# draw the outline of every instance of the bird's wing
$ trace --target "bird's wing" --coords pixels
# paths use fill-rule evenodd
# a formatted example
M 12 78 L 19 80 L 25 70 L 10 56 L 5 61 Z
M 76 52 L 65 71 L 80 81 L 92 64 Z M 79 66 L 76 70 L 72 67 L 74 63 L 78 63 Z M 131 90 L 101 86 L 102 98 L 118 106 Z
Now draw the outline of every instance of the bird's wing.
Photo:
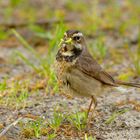
M 101 67 L 96 61 L 96 59 L 95 61 L 89 53 L 87 56 L 83 55 L 85 56 L 81 55 L 77 61 L 76 66 L 76 67 L 84 73 L 98 80 L 104 84 L 110 85 L 113 86 L 118 86 L 115 84 L 115 80 L 111 77 L 113 76 L 111 76 L 101 68 Z

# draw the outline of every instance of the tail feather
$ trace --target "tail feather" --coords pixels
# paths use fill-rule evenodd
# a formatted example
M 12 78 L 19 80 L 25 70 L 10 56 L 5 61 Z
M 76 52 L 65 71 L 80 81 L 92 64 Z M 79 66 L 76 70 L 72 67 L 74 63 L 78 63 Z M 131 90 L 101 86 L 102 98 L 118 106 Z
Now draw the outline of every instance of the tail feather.
M 127 82 L 119 81 L 115 81 L 116 84 L 121 85 L 129 86 L 134 87 L 140 88 L 140 83 Z

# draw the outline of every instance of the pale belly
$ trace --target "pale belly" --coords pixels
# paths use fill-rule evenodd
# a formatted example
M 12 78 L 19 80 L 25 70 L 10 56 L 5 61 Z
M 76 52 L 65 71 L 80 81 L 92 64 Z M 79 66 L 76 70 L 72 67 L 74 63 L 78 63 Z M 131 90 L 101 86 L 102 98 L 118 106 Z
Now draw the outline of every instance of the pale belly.
M 72 69 L 72 70 L 63 74 L 62 75 L 61 79 L 63 84 L 62 88 L 65 93 L 72 94 L 78 96 L 86 96 L 86 97 L 94 95 L 92 96 L 99 96 L 101 93 L 102 86 L 101 82 L 100 82 L 97 80 L 91 77 L 76 69 Z

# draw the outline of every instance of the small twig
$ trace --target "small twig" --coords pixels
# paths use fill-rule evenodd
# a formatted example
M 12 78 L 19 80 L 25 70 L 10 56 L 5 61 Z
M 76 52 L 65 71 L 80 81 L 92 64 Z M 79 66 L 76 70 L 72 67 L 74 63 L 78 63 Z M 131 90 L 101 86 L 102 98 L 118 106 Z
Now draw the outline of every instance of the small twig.
M 22 118 L 21 116 L 20 118 L 19 118 L 9 125 L 0 133 L 0 138 L 7 133 L 7 132 L 11 127 L 16 125 Z

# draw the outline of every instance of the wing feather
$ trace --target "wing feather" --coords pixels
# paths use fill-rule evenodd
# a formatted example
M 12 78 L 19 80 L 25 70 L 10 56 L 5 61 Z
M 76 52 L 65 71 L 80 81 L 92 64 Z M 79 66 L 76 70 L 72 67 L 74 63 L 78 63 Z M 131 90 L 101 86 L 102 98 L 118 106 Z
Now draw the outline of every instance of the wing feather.
M 113 86 L 118 86 L 115 84 L 115 80 L 111 77 L 113 76 L 110 75 L 102 69 L 102 68 L 91 55 L 87 52 L 85 52 L 89 54 L 82 54 L 79 58 L 76 63 L 76 67 L 82 71 L 84 73 L 98 80 L 104 84 L 110 85 Z

